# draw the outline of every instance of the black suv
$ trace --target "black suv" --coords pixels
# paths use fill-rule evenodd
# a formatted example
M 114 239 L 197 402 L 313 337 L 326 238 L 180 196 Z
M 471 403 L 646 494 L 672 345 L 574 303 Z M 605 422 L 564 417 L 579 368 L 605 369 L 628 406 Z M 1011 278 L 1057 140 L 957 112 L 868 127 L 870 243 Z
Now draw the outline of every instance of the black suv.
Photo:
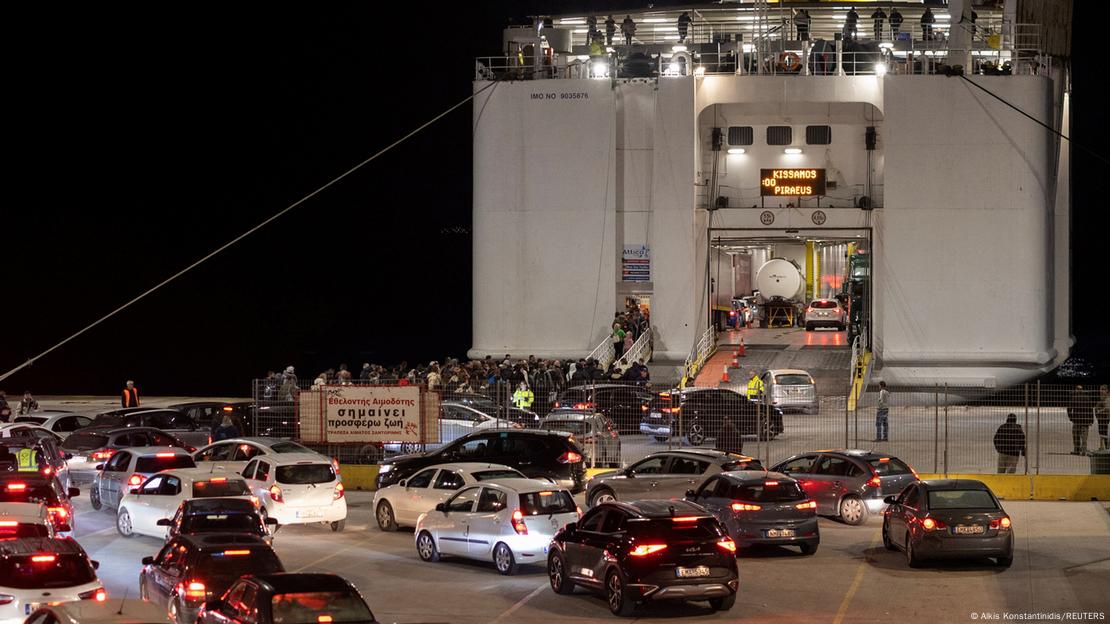
M 596 384 L 565 389 L 558 394 L 552 408 L 570 408 L 578 410 L 592 410 L 603 414 L 611 421 L 620 433 L 630 433 L 638 431 L 643 408 L 654 397 L 653 393 L 635 385 L 603 384 Z
M 536 430 L 474 431 L 437 450 L 418 454 L 397 456 L 380 464 L 377 485 L 379 489 L 393 484 L 430 465 L 453 462 L 484 462 L 507 465 L 517 469 L 530 478 L 547 479 L 575 493 L 583 491 L 585 482 L 585 465 L 582 449 L 569 433 Z
M 648 403 L 641 419 L 640 431 L 660 442 L 666 442 L 676 427 L 676 421 L 680 426 L 677 435 L 684 436 L 689 444 L 697 446 L 711 438 L 716 439 L 720 433 L 724 417 L 728 417 L 743 436 L 757 436 L 761 440 L 772 439 L 784 431 L 782 409 L 771 406 L 768 418 L 767 406 L 749 400 L 739 393 L 723 388 L 692 388 L 661 393 Z M 733 450 L 739 451 L 739 441 L 730 441 L 734 446 Z M 726 446 L 718 439 L 718 446 Z
M 348 581 L 336 575 L 313 573 L 252 574 L 238 579 L 221 599 L 208 602 L 200 612 L 197 620 L 198 624 L 268 624 L 309 621 L 368 624 L 379 624 L 357 589 Z
M 0 466 L 0 503 L 37 503 L 45 505 L 56 535 L 61 536 L 70 536 L 74 529 L 74 510 L 71 498 L 81 495 L 77 487 L 64 488 L 55 475 L 45 475 L 35 472 L 27 472 L 9 471 Z
M 80 432 L 101 431 L 107 429 L 145 427 L 153 428 L 175 436 L 184 442 L 196 448 L 202 447 L 211 442 L 208 428 L 200 428 L 193 419 L 184 412 L 174 409 L 125 408 L 97 414 L 90 426 L 77 431 Z
M 140 573 L 140 598 L 165 607 L 177 624 L 190 624 L 196 621 L 198 610 L 205 602 L 221 596 L 234 581 L 244 574 L 284 572 L 282 564 L 269 545 L 257 537 L 241 534 L 203 534 L 194 536 L 179 535 L 167 541 L 157 556 L 142 558 L 143 567 Z
M 245 499 L 221 498 L 199 498 L 182 501 L 173 517 L 159 519 L 156 524 L 169 527 L 167 534 L 167 540 L 179 535 L 192 535 L 218 533 L 241 533 L 261 538 L 268 543 L 272 543 L 272 537 L 266 525 L 276 525 L 277 521 L 271 517 L 263 519 L 253 501 Z
M 549 581 L 555 593 L 569 594 L 579 585 L 604 592 L 611 610 L 615 615 L 630 616 L 638 603 L 663 600 L 707 600 L 715 610 L 728 610 L 734 606 L 739 586 L 735 544 L 719 521 L 699 506 L 681 500 L 653 501 L 629 503 L 604 503 L 590 510 L 576 523 L 569 523 L 554 536 L 548 558 Z

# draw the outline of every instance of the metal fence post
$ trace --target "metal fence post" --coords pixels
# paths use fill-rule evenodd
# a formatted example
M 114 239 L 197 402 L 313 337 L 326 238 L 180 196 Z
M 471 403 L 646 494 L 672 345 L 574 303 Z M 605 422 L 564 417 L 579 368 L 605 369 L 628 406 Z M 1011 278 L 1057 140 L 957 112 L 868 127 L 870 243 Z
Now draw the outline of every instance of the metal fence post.
M 949 432 L 948 387 L 947 383 L 944 383 L 944 389 L 945 403 L 944 410 L 945 422 L 944 445 L 944 474 L 946 479 L 948 476 L 949 467 L 948 465 L 949 453 L 948 430 Z
M 1035 474 L 1040 475 L 1041 457 L 1041 448 L 1040 444 L 1041 440 L 1041 384 L 1038 379 L 1036 390 L 1036 451 Z
M 1029 432 L 1029 385 L 1024 383 L 1024 432 Z M 1024 474 L 1028 476 L 1029 472 L 1028 447 L 1027 443 L 1023 449 L 1024 465 Z
M 939 385 L 934 384 L 934 467 L 933 471 L 934 475 L 938 471 L 939 465 Z

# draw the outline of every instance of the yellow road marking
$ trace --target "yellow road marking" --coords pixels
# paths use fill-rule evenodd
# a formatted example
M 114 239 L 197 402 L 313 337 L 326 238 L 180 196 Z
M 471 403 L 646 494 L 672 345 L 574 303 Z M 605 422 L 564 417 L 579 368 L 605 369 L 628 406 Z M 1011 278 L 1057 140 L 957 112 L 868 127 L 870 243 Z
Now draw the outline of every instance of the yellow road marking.
M 842 624 L 851 601 L 861 585 L 868 564 L 865 553 L 864 559 L 859 565 L 855 576 L 839 608 L 833 621 L 833 624 Z M 873 537 L 866 550 L 870 550 L 875 547 L 877 539 Z

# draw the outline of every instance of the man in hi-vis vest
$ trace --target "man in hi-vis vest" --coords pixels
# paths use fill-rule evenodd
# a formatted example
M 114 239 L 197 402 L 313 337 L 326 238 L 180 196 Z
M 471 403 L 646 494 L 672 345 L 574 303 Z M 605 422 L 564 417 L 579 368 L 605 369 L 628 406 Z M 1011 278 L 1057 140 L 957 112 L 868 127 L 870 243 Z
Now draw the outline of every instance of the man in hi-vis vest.
M 126 408 L 131 407 L 139 407 L 140 403 L 138 391 L 132 380 L 128 380 L 122 392 L 121 399 L 122 407 Z

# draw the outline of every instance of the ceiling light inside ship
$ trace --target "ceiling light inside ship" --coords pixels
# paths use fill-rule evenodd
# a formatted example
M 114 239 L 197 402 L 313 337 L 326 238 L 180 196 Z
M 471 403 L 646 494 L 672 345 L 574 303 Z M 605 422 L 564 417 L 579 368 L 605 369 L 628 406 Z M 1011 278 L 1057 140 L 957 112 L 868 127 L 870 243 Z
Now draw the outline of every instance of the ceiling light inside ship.
M 742 148 L 729 148 L 727 151 L 728 154 L 733 155 L 738 155 L 746 153 L 746 149 Z
M 803 153 L 803 150 L 800 148 L 793 147 L 789 147 L 784 149 L 784 153 L 788 155 L 798 155 Z

